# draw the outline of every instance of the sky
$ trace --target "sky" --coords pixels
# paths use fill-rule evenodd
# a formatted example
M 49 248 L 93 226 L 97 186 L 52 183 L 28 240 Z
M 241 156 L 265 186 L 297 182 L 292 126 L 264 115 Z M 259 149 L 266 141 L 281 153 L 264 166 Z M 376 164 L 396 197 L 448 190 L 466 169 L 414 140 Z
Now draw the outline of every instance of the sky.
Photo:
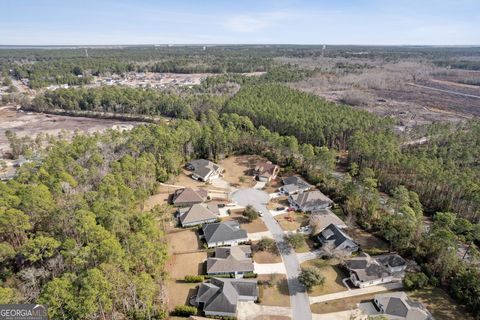
M 390 45 L 480 45 L 480 0 L 265 0 L 80 0 L 0 0 L 0 45 L 103 45 L 126 44 L 346 44 Z

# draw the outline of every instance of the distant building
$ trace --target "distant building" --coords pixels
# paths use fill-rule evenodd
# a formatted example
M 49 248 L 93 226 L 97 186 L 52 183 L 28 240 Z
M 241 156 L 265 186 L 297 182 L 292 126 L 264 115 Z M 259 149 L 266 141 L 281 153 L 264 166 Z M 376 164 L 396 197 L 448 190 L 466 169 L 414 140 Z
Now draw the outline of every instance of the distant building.
M 174 206 L 181 207 L 193 206 L 195 204 L 201 203 L 207 200 L 208 194 L 207 190 L 199 189 L 185 188 L 183 189 L 179 189 L 175 191 L 172 197 L 172 201 L 171 201 Z
M 359 250 L 359 247 L 357 243 L 343 231 L 340 228 L 333 224 L 330 224 L 318 234 L 316 238 L 322 247 L 323 250 L 328 251 L 333 254 L 338 253 L 344 255 L 348 255 Z
M 220 247 L 215 247 L 214 256 L 207 259 L 206 266 L 206 271 L 208 275 L 232 275 L 236 278 L 242 277 L 246 273 L 254 272 L 254 267 L 251 255 L 251 247 L 248 245 L 240 245 L 242 246 Z
M 289 202 L 291 206 L 301 211 L 306 212 L 311 211 L 309 212 L 323 210 L 329 208 L 333 201 L 321 192 L 317 190 L 312 191 L 308 191 L 295 194 L 289 196 Z
M 257 163 L 254 169 L 254 173 L 255 177 L 258 181 L 267 182 L 276 179 L 277 175 L 280 170 L 280 166 L 276 165 L 269 161 L 263 161 L 258 163 Z
M 248 236 L 246 231 L 240 228 L 239 221 L 233 220 L 217 223 L 206 224 L 202 227 L 203 233 L 204 238 L 209 248 L 211 247 L 224 246 L 232 246 L 247 242 L 248 240 Z
M 236 315 L 238 301 L 256 301 L 258 298 L 258 291 L 257 280 L 217 278 L 212 278 L 209 282 L 203 283 L 200 285 L 196 296 L 192 297 L 190 301 L 194 305 L 202 309 L 206 316 L 212 316 L 235 317 Z
M 218 206 L 214 205 L 199 204 L 195 204 L 190 207 L 185 207 L 177 209 L 177 216 L 180 223 L 182 227 L 187 227 L 209 223 L 214 222 L 218 220 Z
M 382 316 L 390 320 L 434 320 L 434 318 L 422 303 L 411 300 L 405 292 L 390 292 L 392 293 L 376 294 L 372 302 L 366 302 L 360 303 L 359 308 L 367 315 L 373 317 L 378 316 Z
M 297 176 L 292 176 L 282 179 L 283 186 L 280 189 L 280 191 L 288 195 L 291 195 L 307 191 L 312 188 L 312 185 L 311 185 L 306 182 L 301 178 Z
M 186 168 L 192 171 L 192 178 L 199 181 L 208 182 L 213 179 L 218 178 L 223 171 L 223 167 L 220 166 L 208 160 L 202 159 L 196 159 L 198 160 L 193 160 L 186 164 Z
M 396 254 L 388 254 L 372 257 L 366 253 L 362 253 L 356 257 L 353 257 L 345 261 L 345 265 L 350 274 L 350 279 L 355 286 L 360 288 L 402 280 L 407 264 L 403 258 Z

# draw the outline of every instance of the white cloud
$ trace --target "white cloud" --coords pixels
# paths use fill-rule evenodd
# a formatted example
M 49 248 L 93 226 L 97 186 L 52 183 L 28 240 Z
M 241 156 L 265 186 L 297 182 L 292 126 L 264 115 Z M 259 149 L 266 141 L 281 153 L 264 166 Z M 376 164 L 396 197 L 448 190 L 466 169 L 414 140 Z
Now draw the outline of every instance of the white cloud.
M 231 17 L 225 22 L 225 26 L 229 29 L 236 32 L 245 32 L 243 33 L 253 32 L 268 28 L 274 26 L 283 21 L 293 18 L 293 14 L 288 13 L 279 11 L 280 12 L 266 12 L 262 13 L 246 14 L 236 15 Z

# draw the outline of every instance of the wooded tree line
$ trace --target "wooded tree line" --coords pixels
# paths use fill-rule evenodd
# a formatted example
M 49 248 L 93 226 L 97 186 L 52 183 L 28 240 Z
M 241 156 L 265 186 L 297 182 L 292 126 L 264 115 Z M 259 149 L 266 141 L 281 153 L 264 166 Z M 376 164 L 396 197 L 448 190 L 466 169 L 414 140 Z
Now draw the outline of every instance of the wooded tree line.
M 21 167 L 16 178 L 0 185 L 0 280 L 0 303 L 35 302 L 48 304 L 51 317 L 55 319 L 90 319 L 119 317 L 133 319 L 165 319 L 163 282 L 167 276 L 164 267 L 167 252 L 160 222 L 166 213 L 160 208 L 145 212 L 141 210 L 143 201 L 154 191 L 157 181 L 164 181 L 172 174 L 177 174 L 185 161 L 193 157 L 206 157 L 217 159 L 237 152 L 263 154 L 287 167 L 308 173 L 311 178 L 320 180 L 334 166 L 334 154 L 323 148 L 299 144 L 295 137 L 284 137 L 263 128 L 255 128 L 248 118 L 233 114 L 220 115 L 211 110 L 198 121 L 180 119 L 171 125 L 157 125 L 139 126 L 128 132 L 111 131 L 101 134 L 74 136 L 71 142 L 61 139 L 51 139 L 41 161 L 36 160 Z M 17 139 L 11 139 L 12 144 L 22 143 Z

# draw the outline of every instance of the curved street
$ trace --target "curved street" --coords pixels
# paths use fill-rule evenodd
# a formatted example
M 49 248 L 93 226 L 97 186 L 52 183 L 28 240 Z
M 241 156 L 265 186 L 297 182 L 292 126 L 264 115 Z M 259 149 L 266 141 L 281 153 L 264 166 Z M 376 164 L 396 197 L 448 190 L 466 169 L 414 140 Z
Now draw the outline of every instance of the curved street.
M 236 191 L 232 195 L 232 199 L 239 204 L 243 206 L 252 205 L 255 209 L 263 214 L 262 219 L 271 233 L 276 242 L 285 267 L 288 281 L 288 285 L 293 316 L 293 319 L 302 320 L 312 319 L 309 297 L 305 288 L 298 280 L 300 269 L 300 265 L 295 252 L 289 244 L 284 241 L 284 231 L 270 213 L 266 206 L 270 199 L 268 194 L 261 190 L 257 189 L 241 189 Z

